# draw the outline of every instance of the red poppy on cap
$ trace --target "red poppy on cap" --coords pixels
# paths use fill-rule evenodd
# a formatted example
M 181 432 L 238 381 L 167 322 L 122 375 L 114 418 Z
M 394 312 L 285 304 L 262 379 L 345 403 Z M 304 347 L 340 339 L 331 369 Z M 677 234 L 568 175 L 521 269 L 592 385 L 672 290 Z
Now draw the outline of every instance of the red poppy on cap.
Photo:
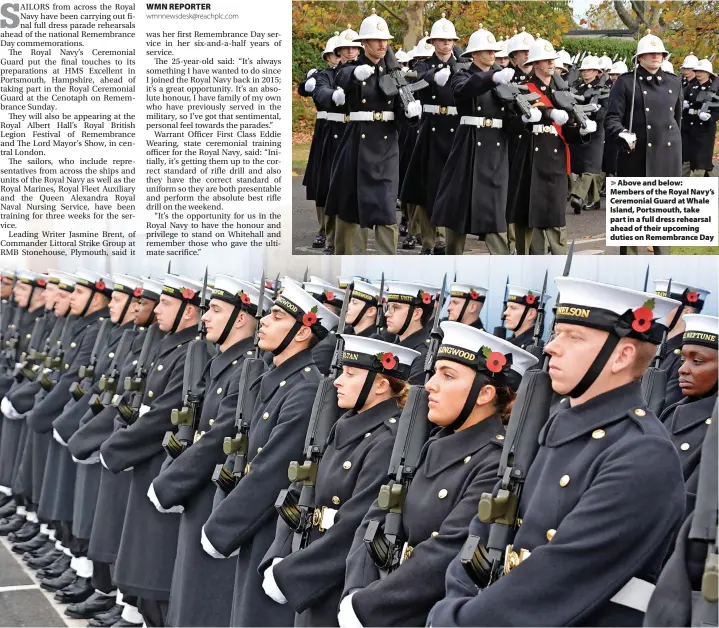
M 487 369 L 493 373 L 499 373 L 506 364 L 507 361 L 505 355 L 499 352 L 491 352 L 486 361 Z
M 426 305 L 431 304 L 432 300 L 432 297 L 430 293 L 423 292 L 421 295 L 422 302 Z
M 309 312 L 303 315 L 302 322 L 305 327 L 310 327 L 317 323 L 318 319 L 316 314 L 313 312 Z
M 196 292 L 190 288 L 184 288 L 181 293 L 182 297 L 187 300 L 192 300 L 195 296 Z
M 241 302 L 246 305 L 248 305 L 251 303 L 251 299 L 249 295 L 243 292 L 242 292 L 240 296 Z
M 45 287 L 47 283 L 45 279 L 43 278 L 38 278 L 36 284 L 40 287 Z
M 385 369 L 390 370 L 394 369 L 397 365 L 397 360 L 394 355 L 390 352 L 385 352 L 382 356 L 381 360 L 382 364 Z
M 480 298 L 480 294 L 477 291 L 473 290 L 470 293 L 470 298 L 473 300 L 477 300 Z
M 699 299 L 699 294 L 695 291 L 690 291 L 686 296 L 687 301 L 690 303 L 696 303 Z
M 333 292 L 331 291 L 324 291 L 324 296 L 327 302 L 332 302 L 335 300 L 335 296 Z
M 133 296 L 137 298 L 139 298 L 141 297 L 143 292 L 143 288 L 141 287 L 136 287 L 133 292 Z
M 528 293 L 525 298 L 525 300 L 528 305 L 532 305 L 535 303 L 536 299 L 535 295 L 531 294 L 533 293 Z
M 637 332 L 643 333 L 649 330 L 651 326 L 653 314 L 652 310 L 647 307 L 640 307 L 633 311 L 634 317 L 632 324 L 632 329 Z
M 95 284 L 95 288 L 100 291 L 104 291 L 106 287 L 103 281 L 102 280 L 98 280 Z

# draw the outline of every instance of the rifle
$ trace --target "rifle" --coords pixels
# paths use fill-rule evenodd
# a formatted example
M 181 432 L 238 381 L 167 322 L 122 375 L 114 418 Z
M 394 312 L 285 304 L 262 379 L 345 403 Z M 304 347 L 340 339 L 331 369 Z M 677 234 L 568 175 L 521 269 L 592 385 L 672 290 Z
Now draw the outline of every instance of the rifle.
M 81 383 L 85 378 L 89 378 L 94 382 L 97 359 L 101 343 L 107 339 L 105 337 L 109 328 L 113 323 L 109 318 L 102 321 L 92 349 L 88 365 L 82 365 L 78 372 L 79 380 L 74 382 L 71 385 L 69 390 L 75 400 L 78 401 L 84 396 L 85 392 L 82 388 Z
M 260 356 L 259 342 L 260 322 L 263 315 L 263 309 L 265 285 L 265 276 L 263 271 L 259 289 L 259 296 L 255 318 L 257 323 L 254 339 L 254 356 L 246 357 L 243 363 L 239 384 L 240 393 L 236 409 L 235 422 L 237 433 L 235 437 L 226 437 L 223 442 L 223 451 L 227 456 L 225 463 L 216 465 L 211 479 L 224 494 L 229 494 L 248 471 L 247 463 L 250 425 L 258 392 L 258 387 L 252 387 L 253 383 L 262 375 L 265 369 L 265 362 Z
M 531 345 L 527 347 L 527 351 L 542 361 L 544 352 L 543 350 L 545 342 L 542 339 L 542 335 L 544 330 L 545 310 L 545 306 L 544 302 L 545 298 L 548 276 L 548 271 L 545 271 L 545 275 L 536 317 L 533 333 L 533 341 Z
M 93 394 L 89 401 L 89 406 L 95 416 L 105 408 L 110 405 L 117 388 L 117 379 L 119 375 L 119 370 L 125 359 L 135 335 L 133 329 L 125 329 L 123 333 L 116 350 L 109 372 L 102 375 L 98 383 L 98 388 L 102 392 Z
M 527 85 L 519 85 L 515 83 L 497 85 L 494 89 L 495 94 L 504 102 L 513 104 L 520 114 L 529 117 L 532 109 L 532 104 L 541 98 L 540 94 L 530 93 Z
M 27 353 L 25 352 L 21 355 L 20 362 L 14 369 L 13 376 L 16 382 L 20 383 L 29 375 L 34 375 L 32 367 L 40 361 L 45 361 L 39 359 L 42 354 L 35 349 L 35 343 L 39 344 L 44 332 L 47 319 L 47 316 L 44 314 L 35 320 Z
M 710 110 L 719 109 L 719 95 L 711 91 L 705 91 L 698 93 L 695 103 L 697 104 L 701 103 L 701 107 L 697 110 L 693 109 L 689 112 L 694 111 L 697 115 L 700 113 L 710 113 Z
M 209 347 L 205 339 L 206 333 L 206 328 L 202 320 L 202 316 L 207 308 L 206 289 L 207 291 L 208 272 L 206 267 L 200 303 L 200 320 L 198 324 L 200 339 L 194 340 L 189 344 L 184 366 L 183 379 L 183 408 L 171 410 L 171 423 L 179 427 L 176 435 L 173 431 L 167 431 L 163 439 L 163 448 L 174 460 L 192 444 L 199 424 L 206 388 L 204 376 L 205 368 L 210 358 Z
M 134 375 L 125 377 L 123 395 L 113 400 L 113 404 L 117 409 L 120 416 L 128 425 L 132 425 L 138 417 L 144 391 L 145 382 L 149 368 L 150 354 L 153 349 L 161 332 L 157 323 L 148 328 L 135 369 Z
M 37 380 L 45 392 L 50 392 L 53 388 L 56 382 L 56 375 L 61 369 L 68 342 L 68 336 L 72 330 L 75 317 L 68 314 L 65 319 L 60 339 L 56 346 L 49 353 L 45 361 L 45 367 L 38 375 Z
M 49 334 L 41 351 L 39 352 L 32 349 L 30 355 L 30 359 L 35 363 L 23 373 L 24 377 L 29 381 L 36 381 L 47 358 L 51 353 L 51 349 L 59 344 L 58 339 L 64 328 L 65 320 L 58 318 Z
M 301 464 L 297 461 L 292 461 L 289 466 L 288 475 L 290 482 L 302 482 L 302 488 L 298 499 L 290 489 L 283 489 L 279 494 L 274 507 L 287 525 L 293 529 L 292 552 L 308 546 L 316 510 L 315 488 L 318 469 L 325 450 L 330 431 L 344 411 L 338 407 L 337 392 L 334 383 L 341 373 L 344 342 L 342 335 L 345 329 L 347 312 L 354 285 L 354 281 L 347 289 L 340 316 L 336 334 L 335 347 L 330 369 L 330 374 L 321 378 L 314 400 L 304 446 L 305 461 Z
M 483 545 L 481 539 L 473 535 L 469 536 L 460 554 L 460 561 L 470 579 L 481 589 L 487 587 L 507 572 L 508 568 L 525 557 L 513 551 L 512 544 L 519 525 L 519 505 L 526 478 L 539 447 L 539 434 L 548 420 L 553 391 L 549 374 L 549 356 L 545 354 L 542 367 L 528 370 L 522 379 L 508 424 L 498 472 L 501 482 L 496 498 L 492 493 L 484 493 L 481 497 L 478 509 L 479 520 L 490 524 L 488 538 Z M 573 242 L 565 263 L 563 276 L 568 276 L 573 258 Z M 556 309 L 552 326 L 552 334 L 556 321 Z
M 701 597 L 695 613 L 700 616 L 694 625 L 707 625 L 711 623 L 711 616 L 716 617 L 716 604 L 719 597 L 719 555 L 717 533 L 717 521 L 719 510 L 717 498 L 717 427 L 718 417 L 717 406 L 715 402 L 711 423 L 703 441 L 696 497 L 696 506 L 689 536 L 690 543 L 698 549 L 705 549 L 706 555 L 704 571 L 702 576 Z
M 504 294 L 503 305 L 501 320 L 501 325 L 494 328 L 493 334 L 494 336 L 502 339 L 506 339 L 506 327 L 504 313 L 506 309 L 508 300 L 509 280 L 509 276 L 507 275 Z
M 666 328 L 662 336 L 662 340 L 657 349 L 652 365 L 646 369 L 641 379 L 641 392 L 649 408 L 658 416 L 660 416 L 664 403 L 668 382 L 668 375 L 666 370 L 660 368 L 660 364 L 666 353 L 666 345 L 669 332 L 676 322 L 681 311 L 680 305 L 677 316 L 670 326 Z M 666 296 L 669 297 L 671 290 L 672 279 L 670 278 L 667 285 Z
M 385 313 L 384 311 L 383 296 L 385 285 L 385 276 L 383 271 L 381 278 L 380 291 L 378 296 L 378 300 L 377 313 L 375 325 L 379 333 L 383 329 L 385 321 L 384 315 Z
M 647 292 L 648 283 L 649 275 L 649 264 L 647 264 L 644 281 L 643 288 L 643 292 Z
M 592 113 L 596 111 L 596 103 L 592 105 L 588 104 L 577 104 L 585 98 L 566 90 L 556 90 L 554 93 L 555 100 L 559 108 L 572 114 L 575 120 L 582 128 L 586 128 L 589 118 L 587 114 Z M 609 95 L 609 88 L 606 88 L 606 94 Z
M 381 76 L 378 81 L 379 87 L 385 95 L 391 98 L 399 94 L 402 104 L 404 110 L 407 111 L 408 105 L 416 100 L 413 93 L 422 89 L 430 85 L 423 79 L 413 83 L 408 83 L 392 48 L 388 46 L 385 58 L 385 62 L 387 69 L 387 73 Z
M 4 355 L 11 367 L 16 363 L 17 351 L 17 346 L 19 342 L 19 327 L 23 309 L 17 305 L 13 315 L 12 323 L 9 326 L 9 332 L 5 344 Z
M 391 456 L 388 474 L 391 483 L 381 486 L 377 503 L 380 508 L 387 511 L 383 522 L 379 520 L 370 521 L 363 539 L 367 550 L 383 577 L 397 569 L 404 559 L 406 542 L 402 521 L 404 503 L 410 485 L 420 462 L 420 455 L 429 434 L 431 424 L 428 419 L 428 393 L 424 386 L 411 386 L 407 401 L 399 419 L 398 429 Z M 434 318 L 431 334 L 431 339 L 425 359 L 424 369 L 426 382 L 433 376 L 434 364 L 442 339 L 440 327 L 440 314 L 444 306 L 446 298 L 447 278 L 445 274 Z

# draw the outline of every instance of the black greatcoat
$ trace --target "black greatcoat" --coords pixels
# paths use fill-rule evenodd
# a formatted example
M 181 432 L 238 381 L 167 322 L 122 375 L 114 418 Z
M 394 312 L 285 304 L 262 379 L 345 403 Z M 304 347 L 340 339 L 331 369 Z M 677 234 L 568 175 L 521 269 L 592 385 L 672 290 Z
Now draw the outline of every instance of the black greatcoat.
M 441 174 L 451 150 L 455 134 L 459 129 L 459 116 L 446 113 L 431 113 L 423 111 L 417 138 L 402 185 L 399 197 L 404 202 L 421 206 L 425 208 L 427 215 L 431 218 L 438 190 Z M 423 79 L 429 83 L 427 87 L 414 93 L 423 105 L 433 105 L 443 107 L 454 107 L 455 101 L 450 80 L 443 86 L 439 86 L 434 79 L 436 72 L 455 64 L 457 60 L 453 54 L 447 62 L 443 61 L 434 53 L 431 58 L 421 60 L 416 64 L 417 80 Z
M 306 196 L 307 200 L 316 200 L 316 190 L 321 147 L 326 129 L 327 120 L 316 118 L 311 145 L 305 172 L 303 179 L 302 184 L 306 189 Z M 298 95 L 305 97 L 312 97 L 312 93 L 306 91 L 305 85 L 307 78 L 298 85 Z M 309 78 L 316 78 L 327 70 L 319 70 Z M 316 102 L 317 111 L 324 111 Z
M 319 526 L 312 529 L 309 546 L 297 552 L 291 552 L 292 531 L 282 519 L 278 518 L 275 540 L 260 566 L 260 574 L 270 565 L 273 558 L 284 558 L 273 570 L 274 579 L 296 613 L 302 613 L 301 624 L 307 626 L 337 626 L 337 614 L 345 576 L 345 562 L 352 545 L 355 531 L 377 496 L 381 485 L 385 482 L 400 412 L 395 399 L 389 399 L 362 413 L 347 412 L 337 422 L 330 433 L 326 449 L 318 470 L 315 499 L 316 507 L 321 510 L 327 508 L 336 510 L 334 524 L 326 530 L 320 531 Z
M 659 368 L 663 370 L 667 373 L 667 383 L 665 396 L 662 410 L 682 400 L 684 396 L 679 386 L 679 376 L 678 371 L 681 365 L 681 356 L 682 334 L 679 334 L 667 340 L 665 352 L 659 363 Z
M 110 315 L 107 308 L 73 321 L 72 332 L 69 337 L 70 343 L 65 352 L 59 378 L 53 388 L 33 409 L 28 415 L 28 427 L 40 434 L 52 433 L 54 420 L 63 413 L 68 412 L 78 403 L 73 399 L 69 391 L 71 384 L 79 379 L 79 367 L 87 365 L 101 322 Z M 66 447 L 53 439 L 49 445 L 37 515 L 44 520 L 71 521 L 74 492 L 74 473 L 70 487 L 61 483 L 63 469 L 75 468 L 71 456 Z
M 448 227 L 458 233 L 480 235 L 490 233 L 503 233 L 507 231 L 506 210 L 509 177 L 508 138 L 506 129 L 460 125 L 456 129 L 454 142 L 442 173 L 432 218 L 433 224 Z M 468 70 L 452 75 L 450 82 L 460 116 L 482 117 L 502 120 L 506 127 L 509 112 L 493 91 L 495 84 L 492 78 L 494 71 L 483 72 L 473 63 Z
M 518 335 L 514 335 L 508 339 L 509 342 L 523 349 L 525 349 L 533 343 L 533 328 L 531 328 Z
M 700 399 L 685 397 L 678 403 L 666 409 L 660 417 L 669 434 L 681 461 L 686 490 L 686 514 L 691 513 L 694 509 L 696 498 L 696 486 L 690 480 L 700 464 L 703 442 L 711 420 L 711 415 L 718 396 L 714 394 Z
M 182 390 L 185 359 L 189 342 L 196 338 L 197 329 L 193 327 L 163 337 L 159 349 L 148 373 L 142 403 L 150 408 L 127 429 L 116 431 L 101 447 L 100 452 L 105 465 L 114 473 L 127 473 L 132 478 L 121 539 L 115 567 L 114 580 L 122 591 L 143 598 L 162 601 L 168 600 L 175 558 L 179 525 L 179 514 L 160 514 L 147 497 L 149 485 L 159 472 L 166 455 L 161 443 L 166 431 L 175 429 L 170 420 L 171 409 L 182 407 Z
M 719 119 L 719 107 L 709 109 L 711 117 L 708 121 L 699 120 L 698 114 L 702 104 L 697 102 L 697 95 L 707 91 L 718 91 L 712 87 L 711 77 L 703 86 L 697 81 L 692 84 L 687 91 L 685 97 L 690 102 L 690 108 L 683 113 L 688 123 L 688 153 L 691 170 L 706 170 L 711 171 L 713 167 L 713 154 L 716 135 L 717 123 Z M 692 110 L 696 113 L 688 113 Z
M 235 567 L 233 561 L 216 561 L 202 549 L 200 542 L 202 527 L 211 513 L 215 487 L 211 479 L 216 464 L 222 464 L 225 459 L 222 449 L 223 440 L 237 431 L 234 423 L 239 394 L 239 381 L 245 356 L 253 353 L 253 339 L 249 338 L 237 343 L 213 358 L 206 368 L 205 377 L 207 393 L 202 408 L 196 441 L 158 475 L 152 483 L 158 500 L 165 510 L 177 505 L 185 508 L 180 517 L 180 526 L 167 621 L 170 626 L 228 626 L 230 619 Z
M 523 562 L 481 592 L 465 574 L 457 556 L 452 562 L 446 576 L 446 596 L 431 612 L 428 621 L 437 626 L 528 626 L 641 626 L 643 613 L 610 600 L 633 576 L 653 584 L 658 576 L 684 514 L 684 488 L 679 459 L 663 426 L 645 405 L 638 382 L 609 391 L 573 408 L 562 400 L 539 435 L 539 451 L 529 471 L 518 509 L 522 522 L 514 540 L 514 552 L 525 549 L 532 553 Z M 468 533 L 487 539 L 487 527 L 475 516 Z
M 326 203 L 334 160 L 345 130 L 345 121 L 325 120 L 324 125 L 324 131 L 320 148 L 320 153 L 316 176 L 315 197 L 316 205 L 323 208 Z M 335 89 L 335 80 L 336 68 L 328 68 L 314 75 L 316 86 L 312 94 L 313 98 L 318 109 L 329 113 L 340 114 L 344 115 L 345 106 L 338 107 L 331 99 Z
M 319 381 L 320 375 L 313 362 L 311 350 L 305 350 L 291 357 L 279 366 L 273 367 L 252 384 L 259 389 L 250 428 L 248 457 L 250 468 L 234 490 L 215 508 L 204 527 L 205 534 L 212 546 L 223 556 L 229 556 L 239 550 L 236 566 L 231 626 L 292 626 L 294 613 L 291 607 L 278 605 L 264 594 L 257 568 L 274 539 L 277 515 L 274 505 L 279 491 L 288 486 L 287 469 L 291 460 L 300 460 L 311 408 Z
M 336 215 L 345 222 L 357 224 L 364 228 L 372 228 L 378 225 L 396 225 L 396 202 L 398 197 L 399 175 L 399 151 L 396 125 L 394 121 L 373 121 L 369 122 L 348 122 L 337 152 L 325 208 L 326 216 Z M 362 52 L 357 59 L 338 68 L 335 77 L 335 85 L 345 90 L 347 110 L 351 112 L 394 112 L 395 117 L 405 116 L 399 96 L 387 97 L 379 88 L 379 78 L 388 72 L 384 58 L 374 65 Z M 365 81 L 358 81 L 353 74 L 358 65 L 372 65 L 376 71 Z
M 89 559 L 107 563 L 114 563 L 117 557 L 128 499 L 131 478 L 129 472 L 114 474 L 103 467 L 101 471 L 101 478 L 88 553 Z M 112 404 L 81 427 L 68 445 L 74 456 L 84 459 L 99 451 L 104 441 L 111 437 L 115 430 L 127 429 L 125 423 L 119 420 L 116 408 Z M 129 353 L 123 364 L 118 382 L 117 394 L 123 395 L 125 377 L 133 375 L 146 332 L 141 331 L 135 338 Z M 159 342 L 155 348 L 155 353 L 159 347 Z M 152 352 L 149 359 L 154 359 Z
M 681 124 L 682 156 L 682 162 L 689 162 L 691 153 L 689 145 L 689 116 L 686 115 L 687 108 L 683 108 L 683 112 Z M 683 100 L 688 101 L 688 99 L 693 87 L 697 82 L 695 78 L 690 81 L 686 81 L 683 77 L 681 80 Z
M 512 116 L 509 120 L 510 131 L 520 135 L 516 153 L 512 159 L 510 174 L 511 186 L 508 193 L 507 222 L 540 229 L 562 227 L 566 226 L 566 201 L 568 189 L 567 162 L 564 143 L 559 136 L 549 133 L 533 134 L 532 129 L 533 125 L 525 125 L 519 116 Z M 579 135 L 577 126 L 570 115 L 569 121 L 561 127 L 564 137 L 568 144 L 576 144 L 589 140 Z M 550 115 L 551 107 L 539 107 L 542 116 L 537 125 L 548 126 L 553 124 Z M 548 87 L 542 91 L 551 101 L 556 87 L 556 82 L 553 76 Z M 545 84 L 532 74 L 527 82 L 534 84 L 541 89 Z
M 603 173 L 602 166 L 605 142 L 604 121 L 606 116 L 608 100 L 604 99 L 599 101 L 601 108 L 596 112 L 588 116 L 597 123 L 597 131 L 589 135 L 589 142 L 572 146 L 570 151 L 571 161 L 571 172 L 577 174 L 587 173 L 598 174 Z M 591 87 L 596 87 L 601 80 L 599 77 L 590 84 L 582 83 L 577 88 L 577 94 L 582 95 Z
M 620 150 L 617 163 L 617 176 L 641 177 L 648 176 L 681 176 L 682 149 L 681 144 L 682 92 L 679 78 L 659 70 L 654 76 L 640 66 L 637 71 L 637 83 L 634 101 L 633 133 L 637 135 L 636 148 L 630 154 Z M 605 129 L 607 141 L 616 143 L 621 132 L 629 127 L 633 78 L 633 73 L 626 73 L 619 76 L 610 93 L 608 109 L 605 119 Z
M 460 432 L 444 429 L 437 432 L 424 447 L 417 472 L 410 485 L 404 506 L 402 525 L 411 553 L 397 569 L 382 580 L 376 566 L 366 550 L 363 538 L 370 520 L 383 520 L 386 513 L 374 503 L 355 534 L 351 552 L 347 559 L 347 573 L 345 581 L 345 595 L 357 590 L 352 599 L 352 607 L 364 626 L 424 626 L 433 604 L 444 597 L 444 575 L 448 566 L 460 551 L 467 537 L 470 521 L 477 516 L 477 505 L 482 493 L 490 492 L 495 484 L 503 442 L 504 428 L 499 416 L 493 416 Z

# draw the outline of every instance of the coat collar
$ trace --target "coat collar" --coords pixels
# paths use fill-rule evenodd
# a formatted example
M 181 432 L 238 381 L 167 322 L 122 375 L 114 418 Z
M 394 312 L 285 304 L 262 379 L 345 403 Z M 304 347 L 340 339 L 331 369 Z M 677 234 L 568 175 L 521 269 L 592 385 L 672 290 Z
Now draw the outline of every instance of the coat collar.
M 289 358 L 278 367 L 272 365 L 269 370 L 258 379 L 259 383 L 259 397 L 262 403 L 266 403 L 280 386 L 293 374 L 303 369 L 307 368 L 311 369 L 314 365 L 311 349 L 306 349 Z
M 421 329 L 415 332 L 403 340 L 399 342 L 401 346 L 418 350 L 422 347 L 427 347 L 429 343 L 430 335 L 429 331 L 427 327 L 422 327 Z
M 471 327 L 476 328 L 474 329 L 484 330 L 484 327 L 480 317 L 475 322 L 470 325 Z
M 637 381 L 606 392 L 576 407 L 570 407 L 568 400 L 563 400 L 557 407 L 555 413 L 551 418 L 540 434 L 539 441 L 547 446 L 552 447 L 557 447 L 592 432 L 597 429 L 628 418 L 632 418 L 639 421 L 651 420 L 652 414 L 648 410 L 641 392 L 641 385 Z M 640 410 L 639 414 L 635 414 L 635 410 Z
M 197 338 L 198 336 L 197 328 L 194 325 L 181 331 L 171 334 L 167 334 L 162 338 L 157 356 L 155 357 L 154 362 L 156 362 L 176 349 L 188 342 Z
M 648 82 L 649 84 L 657 82 L 655 83 L 660 86 L 665 79 L 665 73 L 660 69 L 653 75 L 640 65 L 637 69 L 637 74 L 642 82 Z
M 391 418 L 398 419 L 401 412 L 397 405 L 396 399 L 392 398 L 384 401 L 362 413 L 348 412 L 342 415 L 335 425 L 334 436 L 336 449 L 341 449 L 363 439 L 365 435 L 373 431 Z
M 430 478 L 441 473 L 451 466 L 471 456 L 490 443 L 500 447 L 503 445 L 505 429 L 498 415 L 494 415 L 458 433 L 445 428 L 441 430 L 429 440 L 425 448 L 425 455 L 422 463 L 426 477 Z
M 688 398 L 684 398 L 683 403 L 676 405 L 674 410 L 673 415 L 666 425 L 672 434 L 677 434 L 689 429 L 693 428 L 700 424 L 705 423 L 708 418 L 711 418 L 714 406 L 717 400 L 717 394 L 692 401 Z
M 378 328 L 374 325 L 373 325 L 358 334 L 357 335 L 361 337 L 370 337 L 378 333 Z
M 109 318 L 109 309 L 104 308 L 86 316 L 74 320 L 73 335 L 74 336 L 83 331 L 97 321 L 102 321 Z
M 531 328 L 518 335 L 513 336 L 509 341 L 516 346 L 521 347 L 525 345 L 530 344 L 533 338 L 533 329 Z
M 211 379 L 216 380 L 226 368 L 242 358 L 253 348 L 253 338 L 249 337 L 234 344 L 225 351 L 214 356 L 210 362 L 209 371 Z

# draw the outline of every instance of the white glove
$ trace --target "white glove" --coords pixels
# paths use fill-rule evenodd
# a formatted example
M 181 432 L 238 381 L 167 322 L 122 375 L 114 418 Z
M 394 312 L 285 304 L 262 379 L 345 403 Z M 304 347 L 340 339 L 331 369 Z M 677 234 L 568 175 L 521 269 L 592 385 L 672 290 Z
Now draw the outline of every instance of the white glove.
M 541 111 L 537 108 L 531 108 L 529 117 L 525 116 L 527 115 L 522 115 L 522 122 L 526 124 L 533 124 L 538 123 L 541 119 Z
M 422 104 L 418 101 L 413 101 L 408 104 L 406 112 L 406 117 L 411 118 L 416 117 L 420 117 L 422 112 Z
M 224 559 L 225 557 L 220 553 L 216 550 L 207 537 L 203 526 L 201 533 L 201 545 L 204 551 L 212 557 L 218 559 Z
M 332 99 L 336 106 L 341 106 L 345 104 L 345 94 L 344 90 L 339 86 L 332 94 Z
M 338 617 L 338 621 L 340 628 L 363 628 L 363 626 L 359 620 L 353 608 L 351 599 L 354 594 L 354 592 L 342 599 L 340 603 Z
M 409 67 L 405 66 L 402 66 L 401 70 L 403 73 L 407 73 L 409 71 Z
M 697 115 L 701 121 L 709 121 L 711 118 L 711 114 L 707 112 L 701 112 Z
M 274 601 L 279 604 L 286 604 L 287 600 L 277 584 L 273 574 L 273 569 L 275 565 L 282 561 L 282 558 L 274 558 L 272 561 L 272 565 L 264 571 L 264 577 L 262 585 L 264 592 Z
M 450 77 L 451 73 L 450 68 L 444 68 L 435 73 L 434 78 L 437 85 L 441 86 L 445 86 Z
M 588 103 L 590 104 L 586 105 L 587 109 L 586 108 L 585 112 L 590 113 L 594 113 L 600 110 L 601 109 L 601 105 L 597 103 Z
M 697 113 L 698 112 L 694 109 L 690 108 L 688 111 L 688 114 L 691 115 L 696 115 Z
M 635 149 L 636 145 L 637 138 L 636 134 L 632 133 L 628 131 L 622 131 L 617 137 L 623 142 L 623 148 L 629 152 L 631 152 Z
M 597 128 L 596 122 L 592 120 L 587 120 L 586 128 L 580 127 L 579 131 L 580 135 L 585 135 L 590 134 L 596 132 Z
M 100 462 L 101 464 L 105 469 L 109 470 L 108 466 L 107 466 L 101 453 L 100 454 Z
M 316 79 L 312 78 L 309 78 L 305 83 L 305 91 L 310 93 L 314 91 L 316 84 Z
M 510 83 L 515 73 L 515 69 L 507 67 L 493 74 L 492 79 L 495 84 L 506 84 Z
M 568 121 L 569 117 L 568 113 L 563 110 L 559 109 L 553 109 L 550 113 L 550 118 L 557 124 L 561 126 L 565 124 Z
M 313 68 L 306 74 L 306 78 L 308 79 L 314 75 L 317 71 L 317 69 Z
M 17 419 L 22 418 L 23 415 L 19 414 L 15 409 L 12 404 L 7 397 L 3 397 L 2 401 L 0 401 L 0 411 L 6 416 L 11 419 Z
M 685 100 L 683 102 L 683 107 L 684 109 L 688 109 L 690 106 L 690 105 L 689 101 Z
M 355 78 L 360 81 L 364 81 L 372 75 L 374 74 L 374 67 L 368 64 L 364 64 L 355 68 L 354 73 Z
M 53 428 L 53 436 L 54 440 L 64 446 L 67 446 L 67 444 L 62 438 L 59 434 L 56 429 Z
M 72 457 L 73 461 L 78 464 L 90 465 L 100 462 L 100 455 L 99 451 L 92 453 L 87 459 L 82 460 L 75 458 L 74 455 Z
M 147 495 L 150 500 L 158 511 L 158 512 L 163 513 L 180 513 L 184 512 L 184 506 L 180 505 L 173 506 L 168 509 L 164 508 L 160 503 L 155 491 L 153 483 L 151 483 L 148 489 Z

